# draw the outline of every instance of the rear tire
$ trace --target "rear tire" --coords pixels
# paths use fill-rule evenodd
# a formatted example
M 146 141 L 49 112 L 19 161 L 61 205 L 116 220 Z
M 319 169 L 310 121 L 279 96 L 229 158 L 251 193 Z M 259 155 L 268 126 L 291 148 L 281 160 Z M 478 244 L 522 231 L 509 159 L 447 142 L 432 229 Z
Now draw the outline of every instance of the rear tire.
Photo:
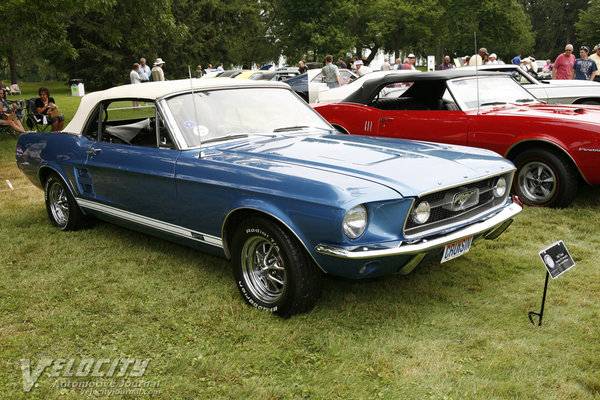
M 321 293 L 321 281 L 322 275 L 310 258 L 305 250 L 291 234 L 276 224 L 264 218 L 258 217 L 253 217 L 241 223 L 236 231 L 232 240 L 232 261 L 234 274 L 239 291 L 248 304 L 259 309 L 272 312 L 284 318 L 307 311 L 313 308 Z
M 516 156 L 514 160 L 517 170 L 514 181 L 514 190 L 524 203 L 533 206 L 560 208 L 567 207 L 575 198 L 578 186 L 578 174 L 567 157 L 559 152 L 545 149 L 530 149 Z
M 46 207 L 49 218 L 53 225 L 64 231 L 77 230 L 83 228 L 86 223 L 86 217 L 79 207 L 69 189 L 62 179 L 57 174 L 51 174 L 45 182 L 45 199 Z

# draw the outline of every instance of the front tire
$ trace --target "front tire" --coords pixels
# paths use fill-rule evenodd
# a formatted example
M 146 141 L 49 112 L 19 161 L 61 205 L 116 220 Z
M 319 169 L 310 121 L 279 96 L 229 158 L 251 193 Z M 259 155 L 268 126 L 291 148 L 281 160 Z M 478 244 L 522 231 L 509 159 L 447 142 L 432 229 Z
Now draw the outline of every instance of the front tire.
M 233 271 L 239 291 L 248 304 L 259 309 L 272 312 L 284 318 L 307 311 L 313 308 L 321 293 L 321 273 L 295 238 L 278 225 L 264 218 L 255 217 L 242 222 L 235 233 L 232 242 L 232 257 Z
M 45 186 L 45 199 L 46 207 L 49 218 L 53 225 L 64 231 L 77 230 L 85 226 L 86 218 L 76 202 L 68 187 L 61 178 L 54 174 L 51 174 L 46 181 Z
M 556 151 L 541 149 L 529 149 L 518 155 L 514 160 L 517 170 L 514 182 L 515 191 L 524 203 L 533 206 L 560 208 L 567 207 L 575 198 L 578 186 L 578 175 L 566 156 Z

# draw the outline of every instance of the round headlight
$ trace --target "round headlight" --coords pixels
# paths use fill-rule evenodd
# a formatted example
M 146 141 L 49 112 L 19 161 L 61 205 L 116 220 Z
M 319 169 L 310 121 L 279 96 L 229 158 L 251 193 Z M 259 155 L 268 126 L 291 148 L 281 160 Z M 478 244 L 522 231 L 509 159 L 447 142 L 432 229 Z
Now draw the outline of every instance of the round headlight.
M 500 198 L 504 196 L 506 192 L 507 188 L 507 186 L 506 181 L 504 177 L 500 177 L 496 182 L 493 188 L 493 194 L 495 197 Z
M 358 205 L 349 210 L 346 214 L 343 221 L 343 230 L 347 237 L 351 239 L 355 239 L 361 236 L 366 228 L 367 224 L 367 212 L 366 208 L 362 205 Z
M 412 218 L 415 223 L 420 224 L 426 223 L 430 216 L 431 210 L 430 204 L 426 201 L 422 201 L 418 206 L 413 209 L 412 214 Z

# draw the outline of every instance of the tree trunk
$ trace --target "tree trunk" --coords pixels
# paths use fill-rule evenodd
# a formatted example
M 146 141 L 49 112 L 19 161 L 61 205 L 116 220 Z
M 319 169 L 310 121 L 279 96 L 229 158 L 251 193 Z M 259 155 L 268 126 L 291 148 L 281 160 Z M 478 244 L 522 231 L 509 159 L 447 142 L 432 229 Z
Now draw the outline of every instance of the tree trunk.
M 14 56 L 12 50 L 9 52 L 8 59 L 10 74 L 11 84 L 15 84 L 19 82 L 17 82 L 16 65 L 16 61 Z

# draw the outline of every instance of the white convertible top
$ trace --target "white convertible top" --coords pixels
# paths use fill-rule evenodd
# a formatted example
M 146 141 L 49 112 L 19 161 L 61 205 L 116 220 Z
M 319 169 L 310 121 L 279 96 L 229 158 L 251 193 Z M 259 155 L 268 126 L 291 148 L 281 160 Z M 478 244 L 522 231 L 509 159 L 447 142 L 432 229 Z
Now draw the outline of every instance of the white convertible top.
M 155 101 L 156 100 L 170 95 L 182 92 L 191 91 L 192 86 L 196 90 L 218 89 L 222 88 L 261 87 L 283 87 L 289 89 L 289 85 L 280 82 L 244 80 L 225 78 L 215 78 L 211 79 L 186 79 L 123 85 L 100 91 L 89 93 L 83 97 L 75 115 L 68 125 L 64 128 L 63 132 L 80 135 L 82 131 L 89 114 L 96 106 L 100 101 L 115 99 L 142 99 Z

